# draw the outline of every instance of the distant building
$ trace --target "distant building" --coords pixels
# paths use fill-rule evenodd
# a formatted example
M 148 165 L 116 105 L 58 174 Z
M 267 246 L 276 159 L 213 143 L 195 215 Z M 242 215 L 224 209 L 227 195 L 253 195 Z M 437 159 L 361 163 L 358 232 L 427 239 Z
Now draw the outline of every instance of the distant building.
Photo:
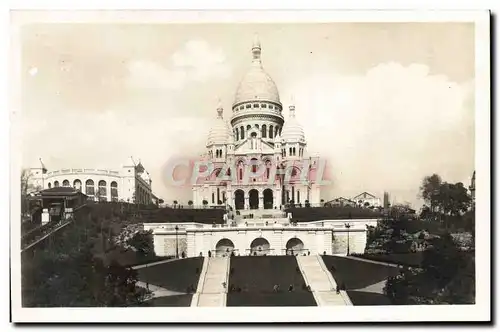
M 388 192 L 384 192 L 383 207 L 384 209 L 388 209 L 390 205 L 389 194 Z
M 474 171 L 471 179 L 471 183 L 469 187 L 473 204 L 475 203 L 475 171 Z
M 48 171 L 42 163 L 40 167 L 29 168 L 29 187 L 31 192 L 58 187 L 71 187 L 83 193 L 95 201 L 120 201 L 141 204 L 150 204 L 154 202 L 155 197 L 152 192 L 152 181 L 148 173 L 140 162 L 136 165 L 130 157 L 119 170 L 87 168 L 70 168 L 51 171 Z
M 339 197 L 332 200 L 325 202 L 325 205 L 328 206 L 356 206 L 357 204 L 356 202 L 351 199 L 346 198 L 342 197 Z
M 372 206 L 376 207 L 381 206 L 381 202 L 380 198 L 379 198 L 374 195 L 367 192 L 364 192 L 360 194 L 351 199 L 361 205 L 365 205 L 365 203 L 368 203 L 370 207 L 371 206 Z

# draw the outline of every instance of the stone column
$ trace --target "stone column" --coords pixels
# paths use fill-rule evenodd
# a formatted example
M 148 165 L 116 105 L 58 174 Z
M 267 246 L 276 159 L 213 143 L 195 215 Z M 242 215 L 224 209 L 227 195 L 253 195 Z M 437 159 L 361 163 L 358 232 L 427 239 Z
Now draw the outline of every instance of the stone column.
M 250 192 L 246 191 L 244 196 L 245 200 L 245 204 L 244 209 L 247 210 L 249 209 L 249 193 Z
M 263 194 L 259 193 L 259 204 L 258 208 L 264 209 L 264 198 Z

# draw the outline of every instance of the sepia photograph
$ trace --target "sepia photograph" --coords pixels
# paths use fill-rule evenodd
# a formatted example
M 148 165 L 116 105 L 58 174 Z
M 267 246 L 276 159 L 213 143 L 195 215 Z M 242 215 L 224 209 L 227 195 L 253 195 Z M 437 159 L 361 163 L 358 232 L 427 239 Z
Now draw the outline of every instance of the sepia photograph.
M 490 319 L 490 136 L 489 11 L 418 13 L 414 12 L 214 11 L 16 11 L 11 11 L 11 221 L 11 290 L 14 322 L 291 322 L 486 321 Z

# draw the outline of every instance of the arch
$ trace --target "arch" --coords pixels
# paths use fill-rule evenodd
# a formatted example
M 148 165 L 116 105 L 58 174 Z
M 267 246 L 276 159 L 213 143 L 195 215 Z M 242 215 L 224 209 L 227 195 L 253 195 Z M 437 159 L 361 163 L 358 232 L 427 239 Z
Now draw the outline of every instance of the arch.
M 110 183 L 111 188 L 111 201 L 118 201 L 118 186 L 117 182 L 114 181 Z
M 286 254 L 289 255 L 298 254 L 302 251 L 304 250 L 304 245 L 303 241 L 296 237 L 292 237 L 294 238 L 289 239 L 286 244 Z
M 69 181 L 66 179 L 64 181 L 63 179 L 62 186 L 65 187 L 69 187 L 70 185 Z
M 243 125 L 242 127 L 241 125 L 240 130 L 241 139 L 244 139 L 245 137 L 245 131 Z
M 252 173 L 257 173 L 257 168 L 259 161 L 257 158 L 253 158 L 251 159 Z
M 261 128 L 261 134 L 262 138 L 267 138 L 267 127 L 264 123 Z
M 107 185 L 106 181 L 102 180 L 101 179 L 98 183 L 98 196 L 100 201 L 106 201 L 107 191 L 106 185 Z
M 74 180 L 73 185 L 73 187 L 77 190 L 81 191 L 82 184 L 80 180 L 79 179 L 75 179 L 77 180 Z
M 52 186 L 50 182 L 49 181 L 48 185 L 49 190 Z
M 241 210 L 244 209 L 245 198 L 244 197 L 244 191 L 240 189 L 239 189 L 234 192 L 235 205 L 235 209 L 237 210 Z
M 249 191 L 249 203 L 250 209 L 258 209 L 259 207 L 259 194 L 258 190 L 254 189 L 253 189 Z
M 235 130 L 236 140 L 239 140 L 239 130 L 237 127 Z
M 59 187 L 59 181 L 55 181 L 54 183 L 54 187 Z
M 269 128 L 269 138 L 273 138 L 274 137 L 273 134 L 274 134 L 273 125 L 270 125 Z
M 85 183 L 85 191 L 86 195 L 93 196 L 94 196 L 95 192 L 94 189 L 94 181 L 92 179 L 88 179 Z
M 263 197 L 264 209 L 272 209 L 273 207 L 274 202 L 273 201 L 273 190 L 268 188 L 263 191 Z
M 255 255 L 265 255 L 270 253 L 270 244 L 268 240 L 262 237 L 260 237 L 253 240 L 250 245 L 250 253 L 252 256 Z
M 227 238 L 222 238 L 224 239 L 219 240 L 216 245 L 215 248 L 216 252 L 216 256 L 220 256 L 229 255 L 233 252 L 235 248 L 234 244 L 231 240 Z
M 247 125 L 246 130 L 247 128 L 247 132 L 251 130 L 251 125 Z

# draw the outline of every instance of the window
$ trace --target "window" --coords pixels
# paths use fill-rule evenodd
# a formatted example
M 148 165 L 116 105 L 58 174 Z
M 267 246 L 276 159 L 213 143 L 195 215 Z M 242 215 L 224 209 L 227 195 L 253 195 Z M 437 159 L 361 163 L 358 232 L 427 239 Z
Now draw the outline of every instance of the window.
M 264 123 L 264 125 L 262 125 L 261 134 L 262 138 L 266 138 L 267 136 L 267 127 Z
M 70 185 L 68 180 L 64 180 L 63 183 L 63 187 L 69 187 Z
M 82 185 L 80 180 L 78 179 L 76 179 L 73 184 L 73 186 L 76 190 L 81 191 L 81 185 Z
M 239 130 L 237 127 L 235 131 L 236 136 L 236 140 L 239 140 Z
M 259 108 L 259 104 L 253 104 L 254 109 L 255 108 Z
M 99 188 L 98 189 L 98 196 L 100 201 L 105 201 L 107 200 L 106 197 L 107 196 L 106 181 L 102 180 L 98 183 Z
M 241 105 L 239 109 L 242 110 L 244 109 L 244 105 Z
M 272 124 L 271 126 L 270 124 L 269 131 L 269 138 L 273 138 L 273 132 L 274 134 L 273 129 L 274 129 Z
M 57 181 L 54 182 L 54 187 L 59 187 L 59 182 Z
M 87 195 L 92 196 L 94 195 L 94 181 L 90 179 L 86 181 L 85 186 L 86 184 L 85 192 Z
M 269 109 L 273 109 L 275 108 L 271 105 L 269 105 Z
M 215 202 L 215 196 L 213 192 L 212 194 L 212 204 L 216 203 Z
M 111 181 L 111 201 L 115 202 L 118 201 L 118 189 L 117 182 L 113 181 L 112 183 Z
M 267 108 L 267 104 L 261 104 L 261 108 Z
M 252 105 L 248 104 L 247 103 L 246 108 L 251 108 L 251 106 Z
M 51 187 L 51 183 L 49 181 L 48 186 L 49 190 Z
M 247 125 L 247 129 L 246 127 L 247 131 L 251 130 L 251 125 Z
M 241 139 L 244 139 L 245 138 L 244 133 L 244 128 L 242 125 L 240 128 Z
M 250 161 L 252 161 L 252 173 L 257 173 L 257 166 L 258 160 L 254 158 Z
M 300 203 L 300 192 L 301 191 L 297 190 L 297 202 Z

